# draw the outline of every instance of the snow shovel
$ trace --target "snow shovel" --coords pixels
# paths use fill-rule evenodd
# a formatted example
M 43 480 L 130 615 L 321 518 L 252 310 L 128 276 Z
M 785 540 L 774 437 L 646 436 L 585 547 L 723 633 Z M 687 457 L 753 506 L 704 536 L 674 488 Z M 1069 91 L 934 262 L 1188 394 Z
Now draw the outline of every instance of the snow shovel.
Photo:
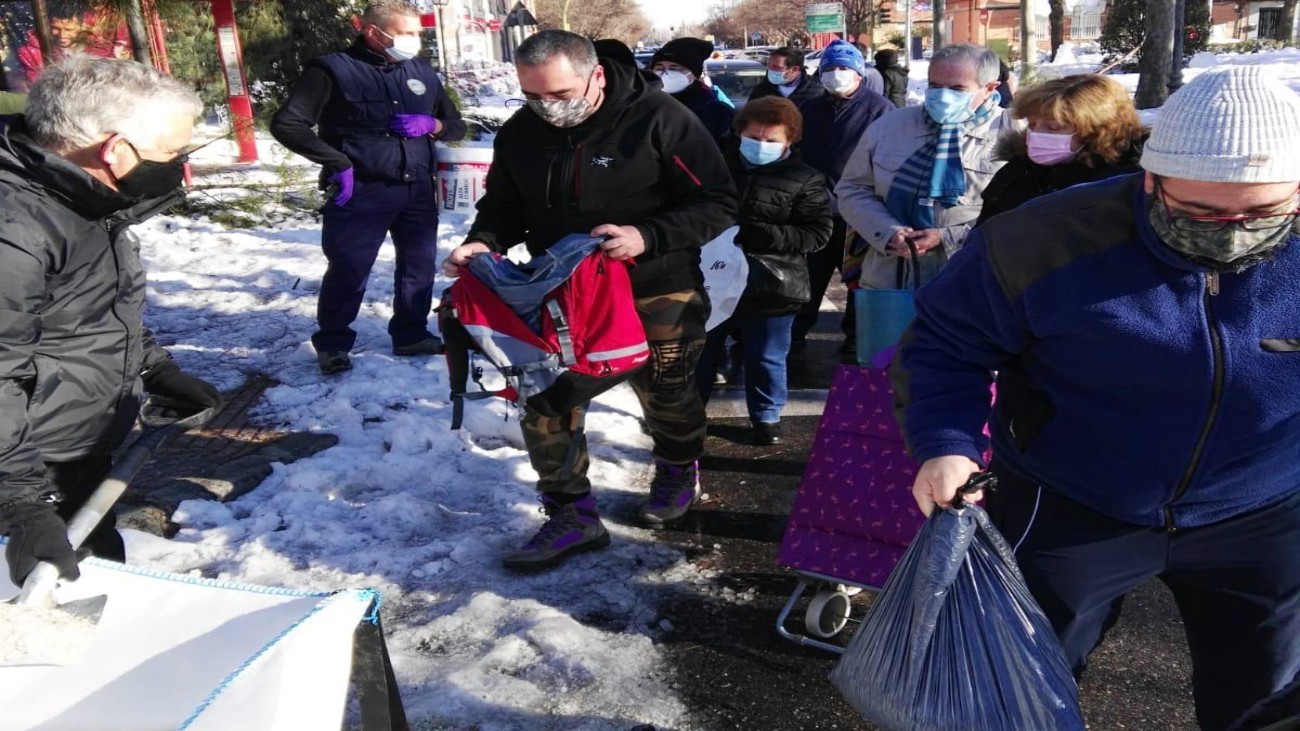
M 87 648 L 107 602 L 106 595 L 57 604 L 52 596 L 60 576 L 57 568 L 52 563 L 41 561 L 30 572 L 16 598 L 0 606 L 6 625 L 4 648 L 0 646 L 0 665 L 67 665 L 79 659 Z M 169 439 L 190 429 L 204 426 L 216 410 L 209 408 L 184 418 L 168 420 L 141 413 L 140 419 L 144 432 L 115 464 L 86 502 L 67 524 L 68 539 L 74 550 L 78 549 L 118 501 L 131 481 L 156 450 Z

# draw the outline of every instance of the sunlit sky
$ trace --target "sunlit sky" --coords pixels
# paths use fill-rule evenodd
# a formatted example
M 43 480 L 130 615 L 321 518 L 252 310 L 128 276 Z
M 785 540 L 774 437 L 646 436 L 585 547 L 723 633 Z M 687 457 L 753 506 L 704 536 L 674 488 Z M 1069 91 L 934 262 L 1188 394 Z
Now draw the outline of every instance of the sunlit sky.
M 718 0 L 638 0 L 638 3 L 655 28 L 665 30 L 671 27 L 678 27 L 684 22 L 688 24 L 701 23 L 708 17 L 710 10 Z
M 636 0 L 655 28 L 666 31 L 670 27 L 680 27 L 682 23 L 702 23 L 710 14 L 710 10 L 720 4 L 726 4 L 728 0 Z M 1048 0 L 1036 0 L 1037 10 L 1041 15 L 1049 12 Z M 1101 0 L 1082 0 L 1085 5 L 1099 5 Z M 1067 0 L 1066 4 L 1067 8 L 1078 4 L 1081 0 Z

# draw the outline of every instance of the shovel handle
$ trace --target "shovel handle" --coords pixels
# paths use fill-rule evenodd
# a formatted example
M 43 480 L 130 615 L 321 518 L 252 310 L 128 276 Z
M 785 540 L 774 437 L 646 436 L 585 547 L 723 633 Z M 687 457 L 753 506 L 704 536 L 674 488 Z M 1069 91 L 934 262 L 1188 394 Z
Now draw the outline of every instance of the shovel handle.
M 206 424 L 215 411 L 210 408 L 188 417 L 163 424 L 146 422 L 146 430 L 113 466 L 104 479 L 84 504 L 67 523 L 68 540 L 74 550 L 78 549 L 118 501 L 130 482 L 158 448 L 167 440 L 180 433 Z M 59 578 L 58 568 L 49 562 L 41 561 L 36 565 L 25 580 L 15 604 L 26 606 L 47 605 Z

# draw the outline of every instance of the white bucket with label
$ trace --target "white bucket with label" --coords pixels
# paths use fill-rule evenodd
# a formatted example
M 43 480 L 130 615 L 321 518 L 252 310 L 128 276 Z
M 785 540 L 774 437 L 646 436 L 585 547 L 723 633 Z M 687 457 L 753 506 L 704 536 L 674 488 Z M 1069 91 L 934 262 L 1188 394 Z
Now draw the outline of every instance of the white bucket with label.
M 442 212 L 471 213 L 475 211 L 475 204 L 484 194 L 487 175 L 493 160 L 493 148 L 489 146 L 470 146 L 450 147 L 439 145 L 437 149 L 437 161 L 436 168 L 439 208 Z

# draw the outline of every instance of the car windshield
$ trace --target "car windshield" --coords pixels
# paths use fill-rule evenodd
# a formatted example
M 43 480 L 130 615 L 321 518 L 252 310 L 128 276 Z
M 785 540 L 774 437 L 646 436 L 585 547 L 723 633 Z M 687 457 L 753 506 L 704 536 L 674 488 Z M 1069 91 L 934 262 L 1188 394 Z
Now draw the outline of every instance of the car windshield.
M 709 77 L 715 86 L 721 89 L 731 100 L 737 106 L 743 105 L 748 99 L 753 89 L 765 78 L 766 69 L 760 65 L 736 69 L 717 68 L 708 70 Z

